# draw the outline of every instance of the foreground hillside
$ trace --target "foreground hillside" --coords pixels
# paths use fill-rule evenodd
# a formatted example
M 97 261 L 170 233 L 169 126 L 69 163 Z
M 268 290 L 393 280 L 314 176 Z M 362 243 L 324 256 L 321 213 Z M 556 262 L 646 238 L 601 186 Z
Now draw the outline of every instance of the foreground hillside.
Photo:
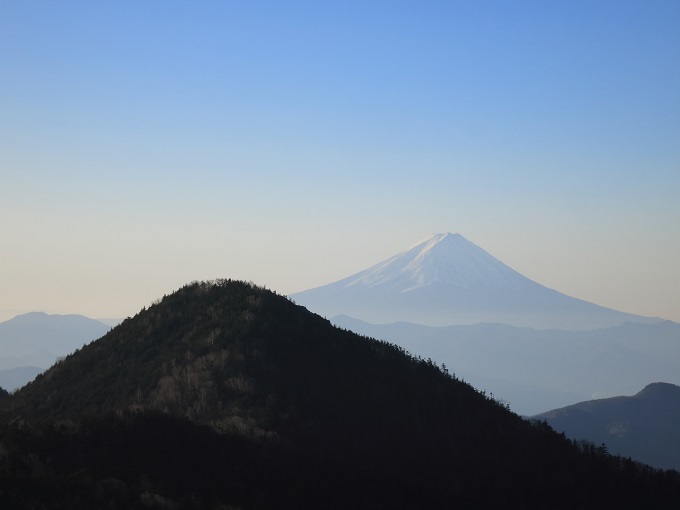
M 0 433 L 0 498 L 16 508 L 398 508 L 676 508 L 680 497 L 678 473 L 659 471 L 605 454 L 604 448 L 586 444 L 579 447 L 544 424 L 531 424 L 428 361 L 413 358 L 400 348 L 333 327 L 328 321 L 273 293 L 240 281 L 189 284 L 60 362 L 17 393 L 0 399 L 3 421 Z

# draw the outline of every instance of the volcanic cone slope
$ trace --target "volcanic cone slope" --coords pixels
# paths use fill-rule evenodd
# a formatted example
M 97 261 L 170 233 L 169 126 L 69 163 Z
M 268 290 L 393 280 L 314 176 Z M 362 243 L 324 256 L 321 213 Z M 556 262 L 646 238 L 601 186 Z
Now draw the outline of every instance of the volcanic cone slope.
M 459 234 L 448 233 L 431 235 L 405 251 L 356 274 L 333 283 L 290 295 L 293 300 L 326 317 L 345 315 L 371 323 L 408 322 L 433 326 L 490 322 L 542 329 L 551 328 L 579 330 L 611 327 L 628 321 L 650 323 L 660 320 L 620 312 L 562 294 L 526 278 Z

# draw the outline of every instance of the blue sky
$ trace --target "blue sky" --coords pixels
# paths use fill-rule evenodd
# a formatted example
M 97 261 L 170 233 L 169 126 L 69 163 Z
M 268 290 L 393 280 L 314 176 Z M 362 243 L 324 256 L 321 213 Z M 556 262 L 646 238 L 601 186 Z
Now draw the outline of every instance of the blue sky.
M 249 279 L 287 294 L 342 278 L 402 250 L 432 232 L 456 231 L 530 278 L 567 294 L 625 311 L 680 320 L 680 60 L 680 2 L 453 2 L 78 2 L 0 1 L 0 254 L 0 319 L 34 309 L 94 316 L 127 316 L 192 279 L 227 277 Z

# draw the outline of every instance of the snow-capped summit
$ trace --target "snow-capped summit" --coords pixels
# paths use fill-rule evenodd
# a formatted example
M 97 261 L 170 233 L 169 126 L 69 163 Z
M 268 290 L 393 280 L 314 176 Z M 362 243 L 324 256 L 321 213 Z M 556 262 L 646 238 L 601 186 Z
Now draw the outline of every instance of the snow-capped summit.
M 333 283 L 291 295 L 293 300 L 315 312 L 330 317 L 343 314 L 372 323 L 408 322 L 435 326 L 495 322 L 539 328 L 590 329 L 617 325 L 627 321 L 638 322 L 653 322 L 657 320 L 616 311 L 561 294 L 526 278 L 459 234 L 444 233 L 431 235 L 402 252 L 363 271 Z
M 392 291 L 409 292 L 422 287 L 445 284 L 465 288 L 481 287 L 492 288 L 517 288 L 532 284 L 532 282 L 507 266 L 458 234 L 432 234 L 403 252 L 374 266 L 344 280 L 345 286 L 361 285 L 372 287 L 381 285 L 388 286 Z

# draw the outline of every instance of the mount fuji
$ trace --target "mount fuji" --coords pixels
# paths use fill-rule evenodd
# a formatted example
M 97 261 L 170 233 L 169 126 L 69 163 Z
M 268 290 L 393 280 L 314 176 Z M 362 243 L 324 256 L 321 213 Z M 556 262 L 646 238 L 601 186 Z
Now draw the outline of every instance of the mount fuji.
M 372 323 L 408 322 L 432 326 L 485 323 L 491 322 L 540 329 L 584 330 L 617 326 L 625 322 L 656 323 L 662 319 L 643 317 L 610 309 L 562 294 L 537 283 L 515 271 L 459 234 L 433 234 L 406 250 L 363 271 L 333 283 L 290 295 L 291 299 L 317 313 L 329 317 L 346 315 Z

